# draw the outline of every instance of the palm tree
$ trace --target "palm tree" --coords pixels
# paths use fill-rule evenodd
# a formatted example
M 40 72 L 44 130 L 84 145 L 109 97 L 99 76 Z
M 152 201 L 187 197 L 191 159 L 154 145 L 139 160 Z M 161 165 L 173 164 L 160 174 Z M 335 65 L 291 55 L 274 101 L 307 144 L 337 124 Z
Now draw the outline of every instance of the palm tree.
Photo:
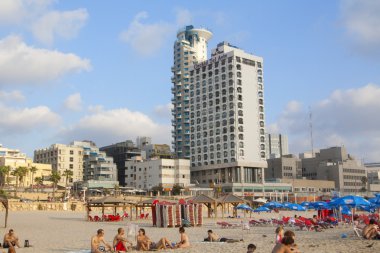
M 42 184 L 43 186 L 43 181 L 44 181 L 42 177 L 35 177 L 34 179 L 37 185 L 41 186 Z M 37 190 L 38 192 L 38 189 Z
M 10 166 L 0 166 L 0 177 L 1 189 L 3 189 L 6 181 L 7 175 L 8 175 L 10 170 Z
M 59 172 L 55 171 L 54 170 L 50 176 L 50 181 L 53 182 L 53 200 L 55 200 L 55 193 L 57 185 L 57 183 L 61 180 L 61 176 Z
M 22 167 L 18 167 L 17 170 L 19 170 L 19 177 L 20 185 L 22 182 L 22 186 L 25 187 L 24 180 L 25 176 L 28 174 L 28 170 L 30 170 L 26 167 L 20 166 Z
M 73 171 L 67 169 L 63 172 L 62 176 L 66 177 L 65 178 L 65 198 L 66 196 L 67 188 L 68 184 L 68 180 L 72 178 L 73 174 Z
M 38 170 L 35 166 L 32 166 L 29 170 L 31 174 L 31 188 L 32 190 L 34 180 L 34 176 L 35 172 L 39 171 Z

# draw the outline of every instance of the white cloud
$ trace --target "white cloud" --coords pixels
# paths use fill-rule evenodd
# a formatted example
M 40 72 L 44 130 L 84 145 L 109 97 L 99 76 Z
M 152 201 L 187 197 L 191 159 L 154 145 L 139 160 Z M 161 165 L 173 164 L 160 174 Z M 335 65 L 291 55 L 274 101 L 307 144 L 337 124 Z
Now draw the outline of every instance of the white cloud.
M 359 88 L 344 90 L 336 90 L 328 97 L 312 107 L 312 113 L 313 131 L 315 147 L 322 148 L 330 146 L 345 145 L 350 153 L 366 160 L 378 161 L 380 152 L 380 117 L 378 117 L 380 109 L 380 85 L 369 84 Z M 292 152 L 302 152 L 311 149 L 309 118 L 309 109 L 293 100 L 283 112 L 279 119 L 268 127 L 268 131 L 277 131 L 281 133 L 289 135 L 289 140 Z
M 38 131 L 45 128 L 57 126 L 60 121 L 60 117 L 45 106 L 40 106 L 29 108 L 13 108 L 0 105 L 0 133 L 9 135 L 10 134 L 15 134 L 26 133 L 38 130 Z
M 88 59 L 82 59 L 74 54 L 67 54 L 57 51 L 35 48 L 25 44 L 19 36 L 9 36 L 0 41 L 0 85 L 11 84 L 33 84 L 47 82 L 58 78 L 66 74 L 74 72 L 79 72 L 84 70 L 88 71 L 92 67 Z
M 83 104 L 80 93 L 76 93 L 67 97 L 64 102 L 64 107 L 68 110 L 74 111 L 78 111 L 82 110 L 82 104 Z
M 88 13 L 86 9 L 80 9 L 64 11 L 53 10 L 52 8 L 56 0 L 0 0 L 0 25 L 4 26 L 6 25 L 23 27 L 31 31 L 35 38 L 41 42 L 49 45 L 53 43 L 56 37 L 67 39 L 70 39 L 76 36 L 85 23 L 88 18 Z
M 170 119 L 172 117 L 171 112 L 172 107 L 173 109 L 173 105 L 170 103 L 169 103 L 165 105 L 159 105 L 154 108 L 154 112 L 158 117 L 166 119 Z
M 156 123 L 146 115 L 140 112 L 135 112 L 131 111 L 126 108 L 119 108 L 121 109 L 103 110 L 93 114 L 88 115 L 79 120 L 79 122 L 71 126 L 65 128 L 59 135 L 66 141 L 69 141 L 77 139 L 89 139 L 94 141 L 99 145 L 104 145 L 128 139 L 133 139 L 139 136 L 150 136 L 158 143 L 169 143 L 170 139 L 170 125 L 161 125 Z
M 147 12 L 139 12 L 134 18 L 127 30 L 123 31 L 120 35 L 121 40 L 128 44 L 141 55 L 147 56 L 151 55 L 155 53 L 163 46 L 166 41 L 174 31 L 175 27 L 169 23 L 163 22 L 159 22 L 150 24 L 146 24 L 141 22 L 149 17 Z
M 32 26 L 31 28 L 32 32 L 37 39 L 42 42 L 46 44 L 52 44 L 56 36 L 66 39 L 70 39 L 76 36 L 81 28 L 84 26 L 88 17 L 88 13 L 86 9 L 79 9 L 77 10 L 60 12 L 58 11 L 53 11 L 49 12 L 38 18 Z
M 25 96 L 19 91 L 15 90 L 10 92 L 0 90 L 0 101 L 8 101 L 12 102 L 13 101 L 20 102 L 25 100 Z
M 374 50 L 380 53 L 380 1 L 372 0 L 346 0 L 341 2 L 342 21 L 345 28 L 348 34 L 359 49 L 369 52 Z
M 89 107 L 87 108 L 90 113 L 99 113 L 103 111 L 104 110 L 104 106 L 102 105 L 89 105 L 91 106 L 87 106 Z

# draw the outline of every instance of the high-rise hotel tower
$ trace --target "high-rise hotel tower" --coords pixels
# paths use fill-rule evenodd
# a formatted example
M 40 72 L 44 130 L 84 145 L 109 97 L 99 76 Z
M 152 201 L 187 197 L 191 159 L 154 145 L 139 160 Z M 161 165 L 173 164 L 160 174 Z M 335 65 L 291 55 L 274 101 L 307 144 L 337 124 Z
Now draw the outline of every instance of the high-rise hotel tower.
M 248 192 L 263 191 L 264 168 L 267 168 L 265 149 L 265 129 L 263 67 L 263 58 L 249 54 L 240 49 L 224 42 L 219 44 L 212 52 L 210 59 L 202 62 L 198 62 L 189 67 L 189 97 L 190 121 L 190 153 L 191 175 L 192 181 L 206 187 L 210 186 L 215 187 L 224 192 Z
M 190 96 L 189 87 L 190 83 L 189 68 L 195 63 L 207 60 L 207 42 L 212 36 L 211 32 L 202 28 L 195 28 L 192 26 L 187 26 L 177 33 L 177 39 L 174 44 L 174 63 L 172 69 L 173 74 L 172 79 L 173 86 L 172 91 L 173 96 L 172 101 L 173 106 L 172 113 L 173 117 L 172 122 L 173 128 L 172 132 L 173 140 L 172 144 L 175 153 L 178 158 L 190 158 Z

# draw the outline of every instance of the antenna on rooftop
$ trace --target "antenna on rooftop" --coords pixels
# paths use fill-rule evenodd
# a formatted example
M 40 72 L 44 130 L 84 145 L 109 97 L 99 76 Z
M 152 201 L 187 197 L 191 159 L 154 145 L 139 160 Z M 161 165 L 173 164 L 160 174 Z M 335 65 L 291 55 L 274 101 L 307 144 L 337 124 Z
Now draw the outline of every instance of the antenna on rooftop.
M 312 113 L 310 105 L 309 107 L 309 119 L 310 135 L 311 147 L 312 157 L 314 157 L 314 152 L 313 137 L 313 132 L 312 117 Z

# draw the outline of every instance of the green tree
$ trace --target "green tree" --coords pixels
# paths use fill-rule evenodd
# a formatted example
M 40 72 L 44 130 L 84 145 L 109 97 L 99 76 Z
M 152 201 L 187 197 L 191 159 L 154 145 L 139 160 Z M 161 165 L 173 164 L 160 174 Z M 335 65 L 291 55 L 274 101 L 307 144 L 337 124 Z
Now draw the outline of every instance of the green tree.
M 366 189 L 363 191 L 362 189 L 362 193 L 363 192 L 367 191 L 367 187 L 368 179 L 366 176 L 363 176 L 361 179 L 362 184 L 362 188 Z
M 155 186 L 151 188 L 151 191 L 153 191 L 153 194 L 156 195 L 160 194 L 163 190 L 163 187 L 160 185 L 156 186 Z
M 0 175 L 1 189 L 3 189 L 6 182 L 7 182 L 7 178 L 9 175 L 10 170 L 10 166 L 0 166 Z
M 12 170 L 11 175 L 15 176 L 16 178 L 15 191 L 14 196 L 16 197 L 17 195 L 17 191 L 19 186 L 19 182 L 22 182 L 23 179 L 27 173 L 28 169 L 25 167 L 18 167 L 13 171 Z
M 55 200 L 55 193 L 58 182 L 61 180 L 61 176 L 59 172 L 55 171 L 53 171 L 50 176 L 50 180 L 53 184 L 53 200 Z
M 34 181 L 34 174 L 39 170 L 34 166 L 32 166 L 29 170 L 31 174 L 31 189 L 32 189 Z
M 65 177 L 65 197 L 66 195 L 67 189 L 69 178 L 70 180 L 73 176 L 73 171 L 67 169 L 63 172 L 62 176 Z
M 172 194 L 175 195 L 180 195 L 181 191 L 183 188 L 183 187 L 177 184 L 175 184 L 172 189 Z
M 43 181 L 44 181 L 42 177 L 35 177 L 34 179 L 36 183 L 38 186 L 42 186 L 43 185 Z M 38 189 L 37 190 L 38 192 Z

